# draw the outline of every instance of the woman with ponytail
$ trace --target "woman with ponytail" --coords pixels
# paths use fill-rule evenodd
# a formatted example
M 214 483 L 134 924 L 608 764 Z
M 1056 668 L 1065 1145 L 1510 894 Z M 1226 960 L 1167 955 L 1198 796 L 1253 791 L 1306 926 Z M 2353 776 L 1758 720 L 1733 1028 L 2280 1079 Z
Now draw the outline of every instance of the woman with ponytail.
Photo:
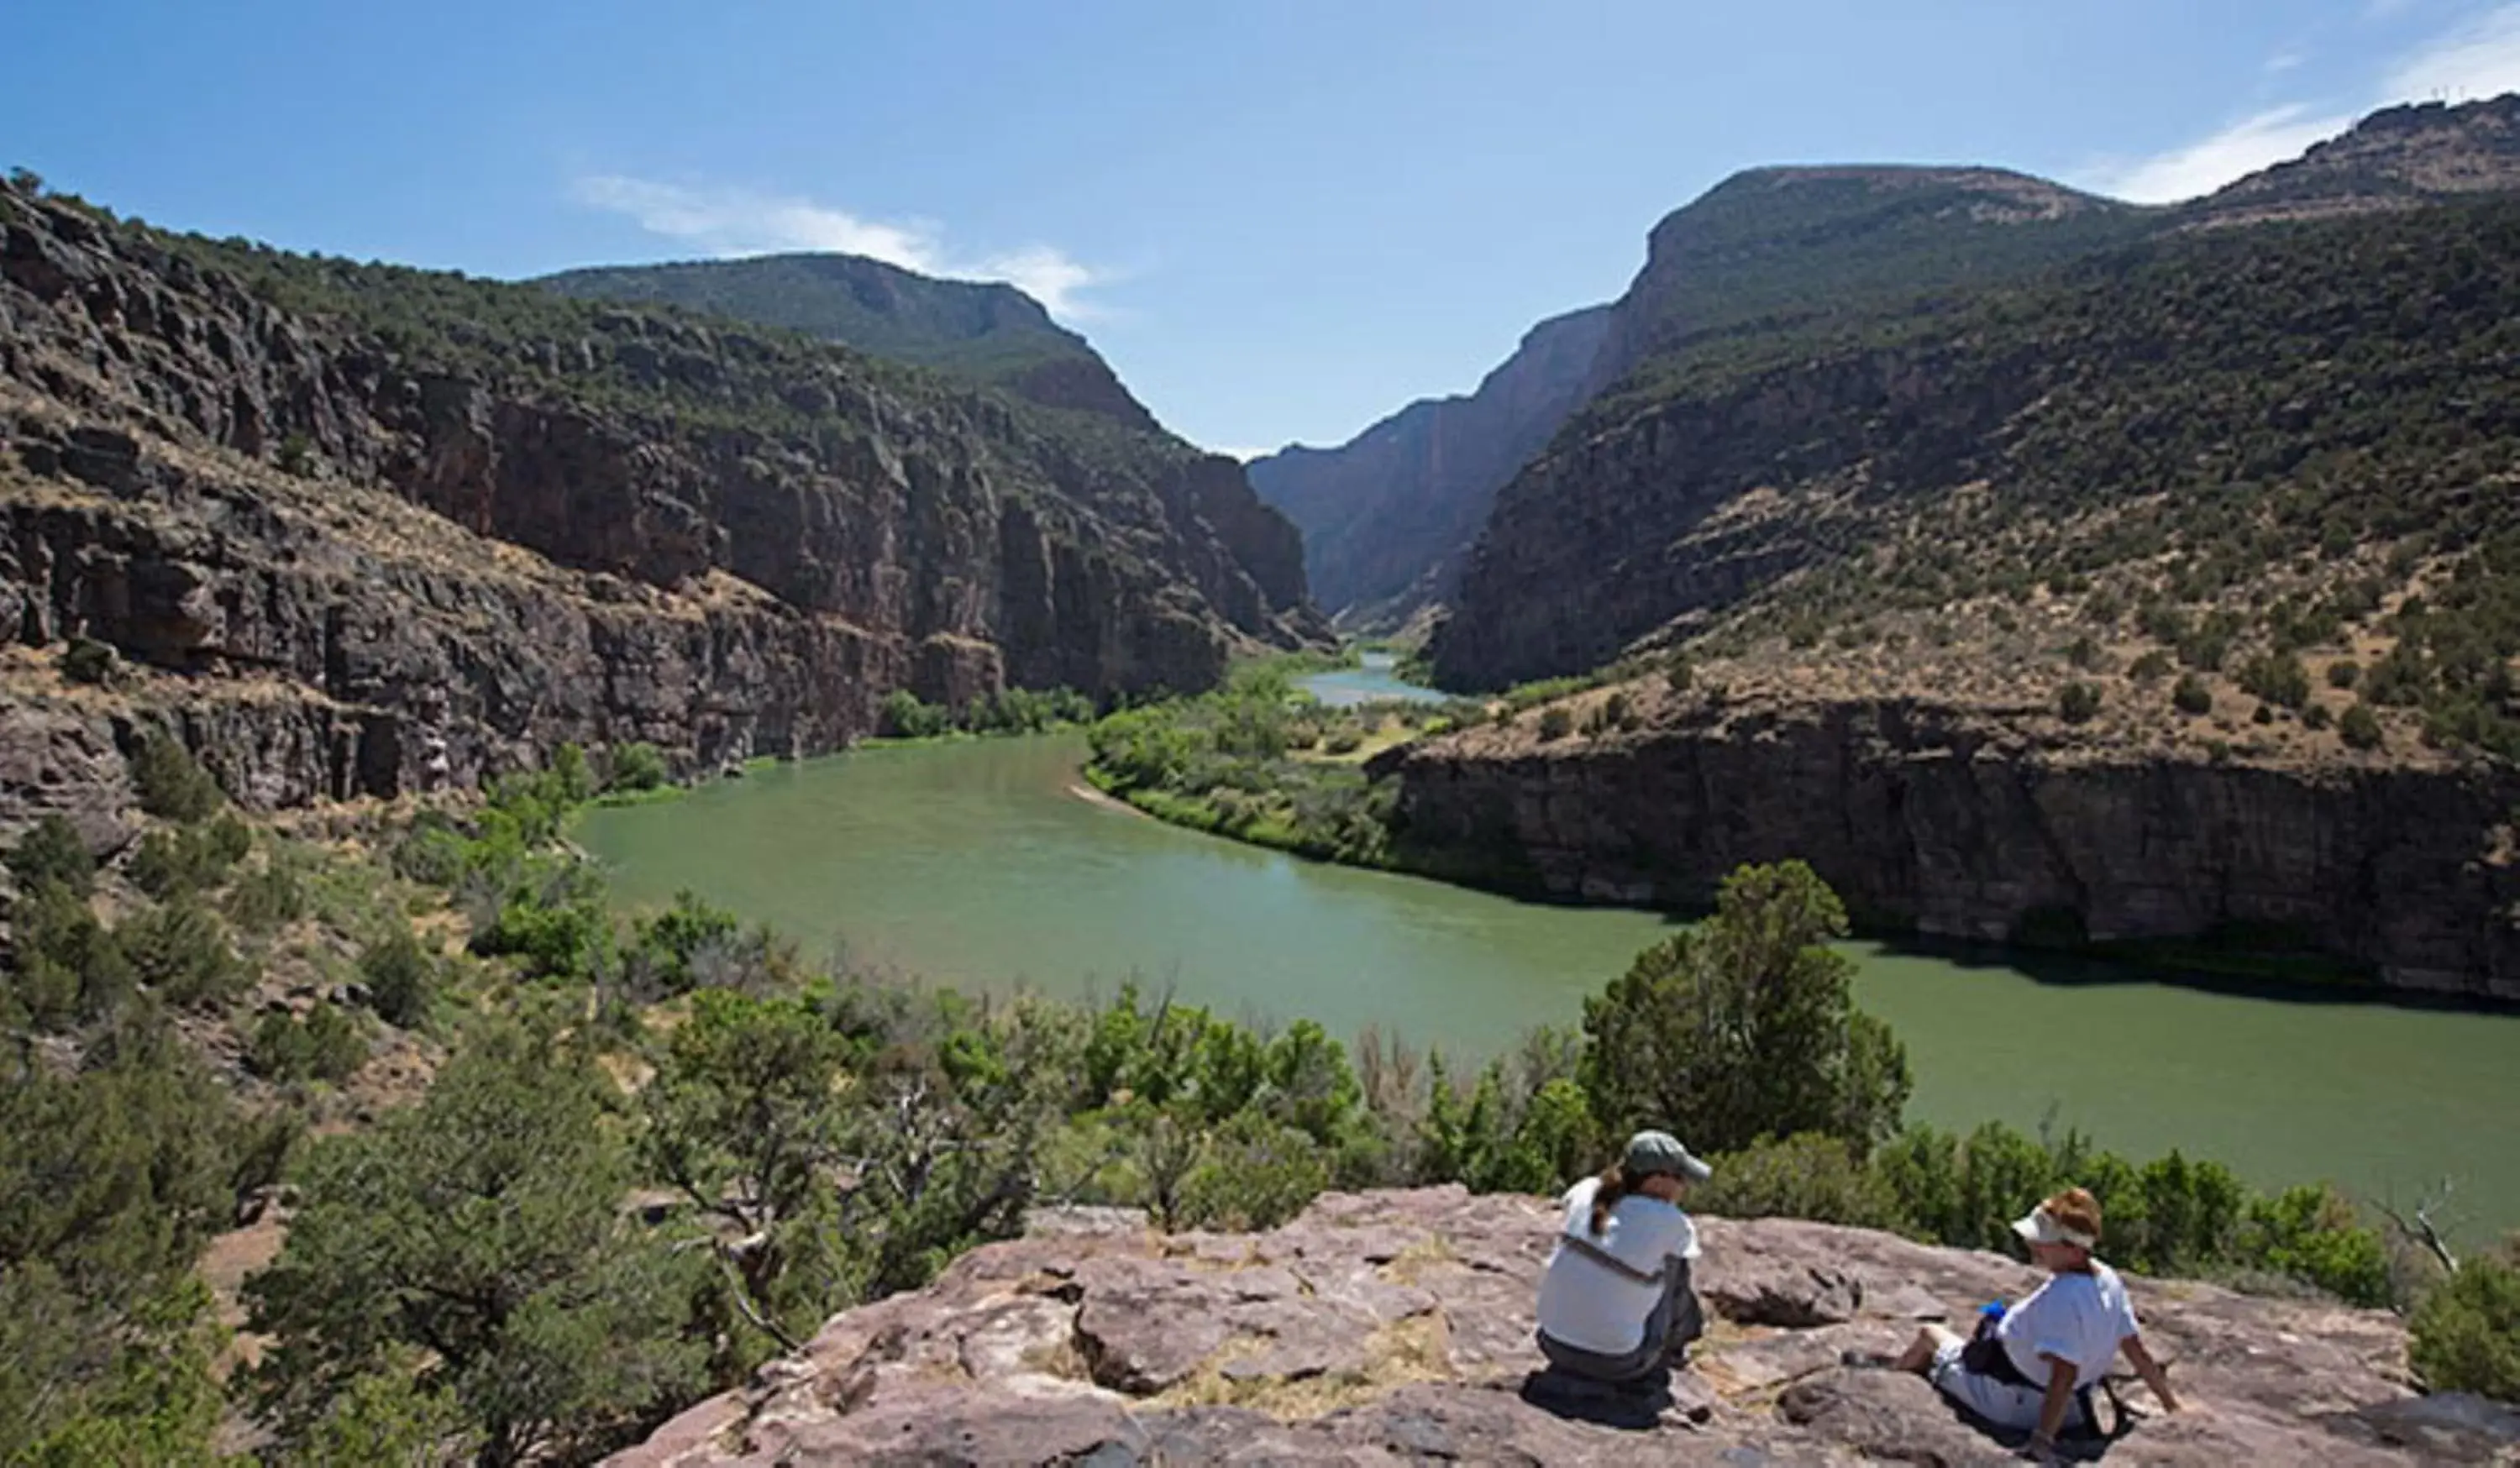
M 1700 1253 L 1692 1222 L 1679 1205 L 1689 1183 L 1708 1179 L 1711 1170 L 1668 1133 L 1648 1130 L 1632 1137 L 1622 1158 L 1598 1177 L 1579 1181 L 1564 1195 L 1565 1215 L 1539 1289 L 1539 1347 L 1552 1365 L 1564 1372 L 1613 1384 L 1638 1381 L 1655 1375 L 1702 1331 L 1702 1315 L 1690 1285 L 1690 1262 Z

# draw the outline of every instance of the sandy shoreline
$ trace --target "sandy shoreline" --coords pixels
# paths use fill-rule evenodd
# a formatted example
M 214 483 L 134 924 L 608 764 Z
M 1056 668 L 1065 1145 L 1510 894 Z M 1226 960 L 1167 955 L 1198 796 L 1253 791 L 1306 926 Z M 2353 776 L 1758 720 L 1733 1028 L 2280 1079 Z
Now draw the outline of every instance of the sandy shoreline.
M 1067 793 L 1088 803 L 1143 819 L 1152 820 L 1156 818 L 1127 802 L 1082 781 L 1071 781 L 1066 786 Z

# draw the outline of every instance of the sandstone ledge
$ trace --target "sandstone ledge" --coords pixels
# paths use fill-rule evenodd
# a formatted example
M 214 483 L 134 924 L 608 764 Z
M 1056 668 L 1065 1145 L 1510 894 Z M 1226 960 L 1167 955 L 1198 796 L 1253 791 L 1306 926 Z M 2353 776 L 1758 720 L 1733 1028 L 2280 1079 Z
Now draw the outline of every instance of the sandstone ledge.
M 1968 1429 L 1919 1379 L 1839 1365 L 1845 1349 L 1895 1349 L 1924 1318 L 1965 1319 L 1980 1302 L 2033 1286 L 2030 1268 L 1998 1256 L 1920 1246 L 1886 1234 L 1791 1221 L 1704 1221 L 1700 1281 L 1712 1327 L 1664 1403 L 1556 1403 L 1533 1391 L 1532 1303 L 1555 1213 L 1544 1199 L 1469 1195 L 1457 1187 L 1326 1196 L 1295 1222 L 1267 1235 L 1154 1234 L 1126 1220 L 996 1244 L 962 1258 L 930 1288 L 839 1314 L 797 1357 L 771 1364 L 751 1388 L 701 1402 L 612 1462 L 625 1468 L 886 1463 L 1474 1462 L 1575 1463 L 1635 1458 L 1741 1465 L 2006 1462 L 2004 1448 Z M 2520 1462 L 2512 1417 L 2467 1401 L 2416 1398 L 2407 1375 L 2403 1327 L 2388 1313 L 2253 1298 L 2195 1283 L 2136 1281 L 2148 1334 L 2191 1407 L 2164 1417 L 2138 1386 L 2129 1393 L 2140 1420 L 2105 1456 L 2123 1464 Z

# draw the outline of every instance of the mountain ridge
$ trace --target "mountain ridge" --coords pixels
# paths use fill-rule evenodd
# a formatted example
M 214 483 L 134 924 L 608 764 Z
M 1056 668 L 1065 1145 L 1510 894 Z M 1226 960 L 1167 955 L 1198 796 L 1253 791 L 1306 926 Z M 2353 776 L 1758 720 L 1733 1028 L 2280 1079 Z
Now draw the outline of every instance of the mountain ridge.
M 1523 334 L 1513 354 L 1483 377 L 1472 392 L 1413 402 L 1333 450 L 1293 445 L 1245 466 L 1256 493 L 1290 517 L 1306 537 L 1308 577 L 1320 599 L 1355 630 L 1376 630 L 1404 623 L 1412 612 L 1444 595 L 1495 491 L 1556 430 L 1598 349 L 1609 308 L 1598 305 L 1549 318 Z
M 1011 284 L 935 278 L 869 257 L 836 252 L 788 252 L 740 258 L 577 268 L 532 279 L 528 284 L 580 299 L 659 304 L 802 333 L 890 360 L 932 369 L 1007 389 L 1043 406 L 1095 413 L 1144 432 L 1163 430 L 1084 336 L 1057 324 L 1040 302 Z

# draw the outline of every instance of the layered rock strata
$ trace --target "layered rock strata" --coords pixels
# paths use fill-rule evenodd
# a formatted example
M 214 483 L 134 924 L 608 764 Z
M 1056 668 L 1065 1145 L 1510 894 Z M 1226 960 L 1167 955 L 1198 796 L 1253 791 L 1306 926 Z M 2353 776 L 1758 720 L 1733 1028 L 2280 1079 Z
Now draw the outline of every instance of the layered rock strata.
M 1409 840 L 1442 850 L 1492 853 L 1564 897 L 1684 906 L 1703 904 L 1738 864 L 1803 858 L 1868 922 L 1955 938 L 2002 940 L 2061 924 L 2100 941 L 2246 933 L 2362 961 L 2391 985 L 2520 1000 L 2520 875 L 2511 863 L 2510 814 L 2520 802 L 2520 778 L 2498 766 L 2340 764 L 2289 767 L 2215 762 L 2079 736 L 2018 711 L 1991 714 L 1909 699 L 1716 701 L 1702 697 L 1661 711 L 1649 729 L 1539 744 L 1488 730 L 1402 748 L 1374 767 L 1400 782 L 1399 817 Z

